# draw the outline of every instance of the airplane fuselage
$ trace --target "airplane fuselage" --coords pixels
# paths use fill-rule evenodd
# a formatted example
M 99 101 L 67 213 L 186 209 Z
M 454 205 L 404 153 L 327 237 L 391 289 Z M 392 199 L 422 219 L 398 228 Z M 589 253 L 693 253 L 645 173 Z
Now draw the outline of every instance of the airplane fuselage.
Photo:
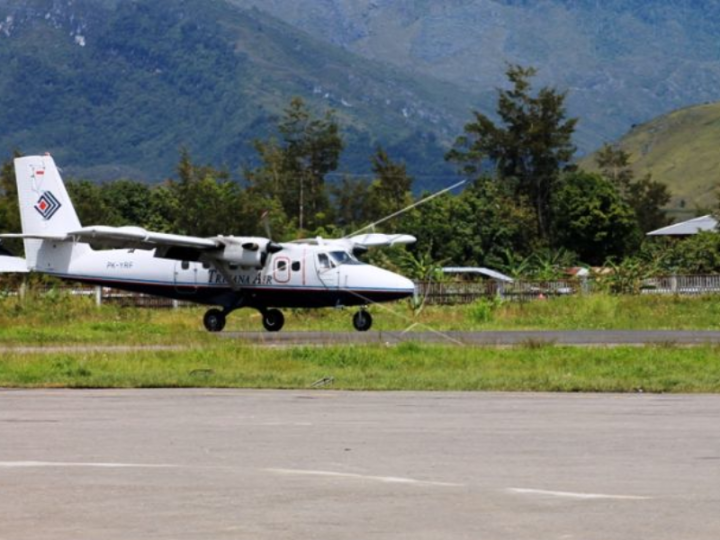
M 346 306 L 362 306 L 353 317 L 353 326 L 360 331 L 367 331 L 372 326 L 372 316 L 364 309 L 365 305 L 404 298 L 414 294 L 414 284 L 402 276 L 357 260 L 353 254 L 373 247 L 408 244 L 416 241 L 411 235 L 370 233 L 337 239 L 316 239 L 277 244 L 269 238 L 249 236 L 227 236 L 201 237 L 152 231 L 136 226 L 115 227 L 104 225 L 82 226 L 54 160 L 49 155 L 18 157 L 14 161 L 23 233 L 2 233 L 1 238 L 23 238 L 25 250 L 25 266 L 29 271 L 47 274 L 63 279 L 223 307 L 209 309 L 202 319 L 207 331 L 218 332 L 224 328 L 227 315 L 239 308 L 250 307 L 260 311 L 264 327 L 269 331 L 279 331 L 284 325 L 284 316 L 278 308 Z
M 355 306 L 395 300 L 410 296 L 415 292 L 412 281 L 391 272 L 369 265 L 361 263 L 345 253 L 319 246 L 286 244 L 282 252 L 270 255 L 262 268 L 243 267 L 238 265 L 227 265 L 225 275 L 211 265 L 198 262 L 156 258 L 152 250 L 128 250 L 124 249 L 89 251 L 70 260 L 68 267 L 42 268 L 42 272 L 67 280 L 213 305 L 219 305 L 230 308 L 239 307 L 281 308 Z M 337 257 L 346 257 L 346 261 L 338 261 Z

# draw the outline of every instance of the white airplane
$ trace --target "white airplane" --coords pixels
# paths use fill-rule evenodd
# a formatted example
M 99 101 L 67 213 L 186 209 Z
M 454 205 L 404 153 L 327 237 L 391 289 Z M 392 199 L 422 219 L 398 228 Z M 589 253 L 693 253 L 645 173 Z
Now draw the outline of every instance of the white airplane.
M 24 240 L 26 269 L 64 279 L 221 307 L 209 309 L 203 319 L 205 328 L 213 333 L 223 330 L 227 315 L 236 309 L 247 307 L 259 310 L 266 331 L 279 331 L 284 325 L 284 316 L 278 308 L 307 308 L 361 306 L 352 319 L 357 331 L 368 331 L 373 321 L 366 308 L 369 304 L 396 300 L 412 296 L 415 290 L 413 282 L 405 277 L 359 261 L 355 255 L 372 247 L 412 243 L 416 239 L 409 235 L 364 234 L 347 238 L 276 243 L 267 238 L 224 236 L 206 238 L 151 232 L 139 227 L 81 226 L 74 208 L 52 157 L 47 155 L 16 158 L 14 162 L 21 214 L 22 234 L 1 234 L 0 238 L 20 238 Z

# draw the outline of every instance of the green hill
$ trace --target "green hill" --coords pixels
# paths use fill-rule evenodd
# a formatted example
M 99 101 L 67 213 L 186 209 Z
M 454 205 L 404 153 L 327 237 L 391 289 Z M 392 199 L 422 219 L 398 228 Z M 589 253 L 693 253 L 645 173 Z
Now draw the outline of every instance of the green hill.
M 617 139 L 632 125 L 688 105 L 720 99 L 720 50 L 717 31 L 720 26 L 720 3 L 716 1 L 684 0 L 363 0 L 229 0 L 243 6 L 255 6 L 319 38 L 368 58 L 380 59 L 401 68 L 445 80 L 492 101 L 495 87 L 503 83 L 506 62 L 539 67 L 538 82 L 569 90 L 568 103 L 570 115 L 580 117 L 576 142 L 583 153 L 595 150 L 603 141 Z
M 242 9 L 219 0 L 0 0 L 0 152 L 6 156 L 16 147 L 25 153 L 50 151 L 69 173 L 103 179 L 124 176 L 157 181 L 173 173 L 181 145 L 187 147 L 195 159 L 234 169 L 253 159 L 252 140 L 272 132 L 277 116 L 293 96 L 302 96 L 318 114 L 334 107 L 347 142 L 342 168 L 352 172 L 366 172 L 374 145 L 381 141 L 393 157 L 407 160 L 410 172 L 421 172 L 419 187 L 432 187 L 451 171 L 443 161 L 444 147 L 462 130 L 474 100 L 452 85 L 419 75 L 413 76 L 324 43 L 257 9 Z
M 633 168 L 638 176 L 650 172 L 653 178 L 668 185 L 673 195 L 672 207 L 679 208 L 706 208 L 716 204 L 716 190 L 720 184 L 720 102 L 681 109 L 634 127 L 631 131 L 618 141 L 618 146 L 632 155 Z M 593 168 L 594 156 L 589 156 L 580 162 L 583 167 Z

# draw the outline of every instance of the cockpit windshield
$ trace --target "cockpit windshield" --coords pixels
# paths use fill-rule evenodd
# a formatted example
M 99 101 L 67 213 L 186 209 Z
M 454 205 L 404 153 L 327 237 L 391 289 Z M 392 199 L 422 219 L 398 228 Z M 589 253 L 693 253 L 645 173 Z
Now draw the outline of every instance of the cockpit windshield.
M 344 251 L 333 251 L 329 253 L 331 257 L 336 266 L 347 264 L 363 264 L 359 261 L 349 253 Z

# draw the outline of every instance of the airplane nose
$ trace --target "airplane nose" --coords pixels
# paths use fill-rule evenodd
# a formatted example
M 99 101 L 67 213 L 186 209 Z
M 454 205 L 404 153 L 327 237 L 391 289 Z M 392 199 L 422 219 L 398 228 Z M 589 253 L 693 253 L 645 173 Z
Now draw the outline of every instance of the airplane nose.
M 415 295 L 415 285 L 413 281 L 403 276 L 396 274 L 387 272 L 392 276 L 389 280 L 388 287 L 398 292 L 406 294 L 408 296 Z
M 415 286 L 414 282 L 403 276 L 387 270 L 367 265 L 345 267 L 341 282 L 343 287 L 350 289 L 356 289 L 373 301 L 386 301 L 406 298 L 415 294 Z
M 405 290 L 411 294 L 415 294 L 416 290 L 415 283 L 411 280 L 402 276 L 399 276 L 399 288 Z

